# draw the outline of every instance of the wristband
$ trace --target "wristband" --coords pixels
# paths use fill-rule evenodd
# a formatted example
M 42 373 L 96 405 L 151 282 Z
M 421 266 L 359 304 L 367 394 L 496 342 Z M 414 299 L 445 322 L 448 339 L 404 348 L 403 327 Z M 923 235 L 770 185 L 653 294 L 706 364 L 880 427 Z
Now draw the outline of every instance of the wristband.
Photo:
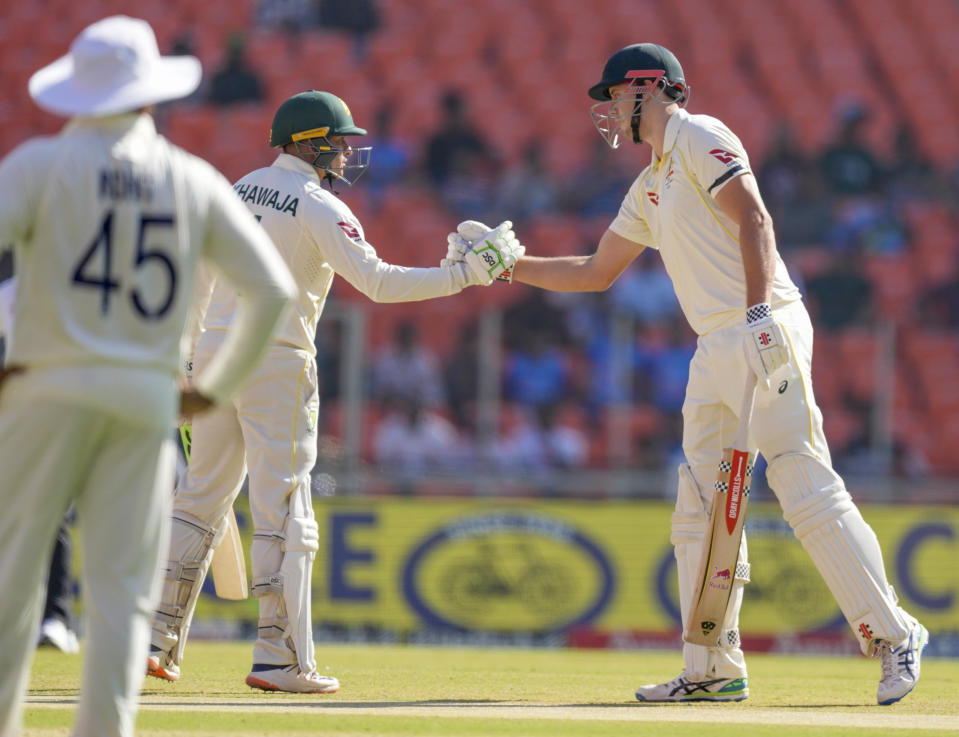
M 772 317 L 772 311 L 769 303 L 758 303 L 746 309 L 746 322 L 748 326 L 765 319 Z

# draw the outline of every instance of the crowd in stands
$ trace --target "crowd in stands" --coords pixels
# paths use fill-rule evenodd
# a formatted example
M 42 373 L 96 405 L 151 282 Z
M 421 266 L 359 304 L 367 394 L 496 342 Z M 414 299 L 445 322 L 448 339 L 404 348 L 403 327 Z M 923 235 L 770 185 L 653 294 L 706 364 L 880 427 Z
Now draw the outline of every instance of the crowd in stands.
M 775 225 L 780 251 L 807 301 L 817 331 L 814 364 L 817 394 L 839 472 L 904 475 L 959 474 L 959 189 L 959 120 L 938 100 L 959 94 L 959 68 L 951 62 L 959 16 L 955 3 L 932 0 L 899 25 L 875 23 L 918 54 L 909 58 L 923 69 L 939 68 L 937 99 L 897 78 L 884 83 L 877 49 L 891 40 L 871 38 L 855 19 L 899 13 L 893 0 L 795 3 L 774 8 L 760 0 L 734 0 L 730 18 L 719 18 L 703 0 L 663 5 L 647 0 L 603 0 L 602 24 L 570 2 L 490 0 L 478 18 L 452 3 L 385 0 L 245 0 L 223 18 L 179 0 L 156 21 L 145 3 L 142 12 L 171 47 L 203 57 L 209 82 L 193 99 L 159 112 L 167 135 L 233 176 L 270 161 L 263 143 L 276 102 L 308 85 L 338 92 L 369 131 L 373 165 L 355 187 L 340 193 L 367 226 L 367 237 L 386 259 L 431 266 L 443 255 L 446 234 L 463 217 L 494 223 L 509 218 L 531 254 L 573 254 L 592 249 L 644 162 L 629 152 L 611 150 L 590 127 L 585 90 L 610 50 L 637 41 L 628 20 L 648 6 L 662 23 L 642 30 L 675 50 L 694 85 L 689 111 L 715 113 L 742 135 Z M 476 445 L 480 314 L 485 309 L 503 310 L 502 410 L 497 435 L 499 457 L 529 471 L 621 465 L 654 469 L 674 464 L 680 439 L 679 412 L 695 337 L 686 325 L 657 254 L 646 251 L 605 294 L 561 295 L 506 284 L 426 305 L 370 306 L 366 460 L 414 472 L 432 469 L 467 471 L 482 460 Z M 788 59 L 824 33 L 849 50 L 839 61 L 849 93 L 809 88 L 792 74 L 773 85 L 776 59 Z M 331 418 L 341 397 L 338 354 L 343 340 L 341 323 L 323 320 L 318 339 L 324 405 Z M 55 129 L 53 123 L 9 101 L 3 152 L 37 128 Z M 755 25 L 741 24 L 719 44 L 695 43 L 708 23 L 686 23 L 694 5 L 719 30 L 741 13 L 755 12 Z M 610 448 L 609 424 L 617 413 L 628 433 L 625 454 Z M 716 88 L 736 88 L 743 115 L 726 114 Z M 891 350 L 891 383 L 882 384 L 882 362 L 849 361 L 849 355 L 881 356 Z M 734 87 L 751 58 L 765 84 Z M 899 93 L 941 112 L 937 121 L 908 109 Z M 695 82 L 720 68 L 733 76 L 728 85 Z M 338 279 L 331 298 L 351 301 L 352 290 Z M 9 51 L 17 18 L 0 23 Z M 64 13 L 82 27 L 81 8 L 65 4 Z M 20 49 L 16 62 L 34 67 L 30 49 Z M 8 66 L 5 82 L 26 86 Z M 892 398 L 883 405 L 874 399 L 892 386 Z M 876 448 L 891 443 L 877 462 Z

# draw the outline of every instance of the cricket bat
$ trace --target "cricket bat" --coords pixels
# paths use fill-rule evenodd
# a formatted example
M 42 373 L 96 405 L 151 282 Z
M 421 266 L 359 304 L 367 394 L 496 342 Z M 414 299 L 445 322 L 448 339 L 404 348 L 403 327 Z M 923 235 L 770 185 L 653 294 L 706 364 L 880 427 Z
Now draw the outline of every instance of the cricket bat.
M 244 551 L 234 512 L 231 506 L 224 522 L 227 528 L 220 541 L 214 549 L 210 567 L 216 593 L 220 599 L 243 600 L 248 598 L 248 585 Z M 185 459 L 189 463 L 192 444 L 192 427 L 188 424 L 180 425 L 180 433 Z
M 710 516 L 710 533 L 701 558 L 698 577 L 698 586 L 684 631 L 684 640 L 690 643 L 713 647 L 718 645 L 735 578 L 751 481 L 752 463 L 748 448 L 748 433 L 755 398 L 756 375 L 750 370 L 744 393 L 737 431 L 731 448 L 725 448 L 719 466 Z

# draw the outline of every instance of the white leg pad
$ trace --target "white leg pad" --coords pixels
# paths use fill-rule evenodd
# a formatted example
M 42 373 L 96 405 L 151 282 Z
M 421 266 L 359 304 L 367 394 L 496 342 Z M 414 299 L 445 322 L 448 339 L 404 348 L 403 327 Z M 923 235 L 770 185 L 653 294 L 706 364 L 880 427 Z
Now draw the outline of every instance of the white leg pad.
M 221 524 L 218 530 L 186 512 L 174 512 L 172 520 L 169 558 L 165 572 L 161 597 L 155 613 L 152 629 L 151 644 L 167 653 L 167 658 L 176 665 L 180 664 L 194 610 L 212 557 L 213 549 L 225 530 L 225 526 Z
M 767 465 L 767 480 L 779 499 L 785 518 L 820 572 L 858 640 L 864 654 L 872 655 L 879 641 L 899 643 L 909 635 L 909 626 L 905 613 L 898 607 L 895 593 L 886 578 L 880 546 L 872 528 L 866 523 L 838 475 L 819 459 L 811 455 L 795 453 L 778 456 Z
M 707 538 L 709 526 L 708 512 L 713 500 L 703 495 L 688 464 L 680 464 L 679 469 L 679 483 L 675 510 L 671 518 L 671 537 L 677 564 L 681 615 L 684 623 L 688 617 L 697 584 L 701 554 Z M 722 646 L 711 648 L 687 643 L 683 645 L 684 669 L 689 680 L 703 680 L 708 676 L 732 678 L 746 676 L 745 660 L 740 645 L 738 622 L 743 596 L 743 584 L 749 580 L 746 543 L 744 534 L 737 571 L 720 641 Z
M 295 517 L 289 516 L 282 532 L 255 532 L 251 554 L 254 570 L 252 594 L 259 600 L 260 612 L 257 643 L 254 650 L 254 663 L 285 665 L 293 654 L 302 672 L 311 673 L 316 668 L 312 631 L 311 602 L 311 584 L 312 564 L 319 546 L 318 525 L 313 517 Z

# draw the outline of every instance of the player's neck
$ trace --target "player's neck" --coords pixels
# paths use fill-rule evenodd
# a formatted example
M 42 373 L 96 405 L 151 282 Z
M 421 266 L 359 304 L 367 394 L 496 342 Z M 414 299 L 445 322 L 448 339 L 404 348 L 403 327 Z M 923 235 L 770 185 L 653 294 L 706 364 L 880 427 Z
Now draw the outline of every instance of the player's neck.
M 663 109 L 649 119 L 649 129 L 643 139 L 652 147 L 656 159 L 662 159 L 665 140 L 666 129 L 671 116 L 679 109 L 675 106 L 671 105 Z

